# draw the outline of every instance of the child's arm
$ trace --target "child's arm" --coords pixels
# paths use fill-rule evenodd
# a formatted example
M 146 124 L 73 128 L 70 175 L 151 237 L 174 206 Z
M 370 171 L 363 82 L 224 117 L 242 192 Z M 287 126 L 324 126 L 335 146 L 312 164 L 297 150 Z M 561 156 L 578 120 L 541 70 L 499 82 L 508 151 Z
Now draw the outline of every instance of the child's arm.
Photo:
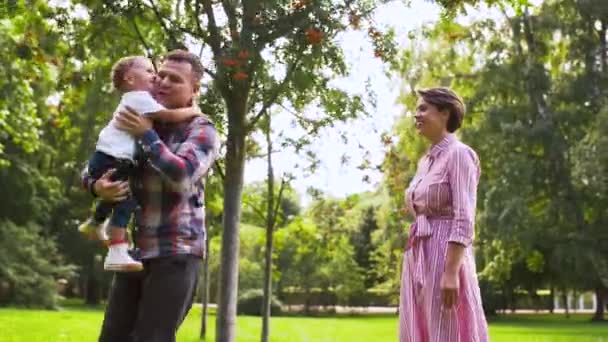
M 196 109 L 192 107 L 184 107 L 186 108 L 172 109 L 164 109 L 156 112 L 150 113 L 145 114 L 154 120 L 171 123 L 176 123 L 186 121 L 191 119 L 202 114 L 201 112 Z

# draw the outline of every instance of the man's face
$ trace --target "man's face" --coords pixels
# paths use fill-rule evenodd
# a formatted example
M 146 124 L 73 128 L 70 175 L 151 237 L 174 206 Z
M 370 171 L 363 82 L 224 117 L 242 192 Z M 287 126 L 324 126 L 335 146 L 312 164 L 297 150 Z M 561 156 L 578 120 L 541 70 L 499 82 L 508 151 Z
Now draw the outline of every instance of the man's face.
M 155 81 L 155 85 L 153 93 L 156 99 L 167 108 L 179 108 L 191 106 L 194 97 L 197 90 L 195 84 L 191 65 L 186 62 L 179 62 L 167 60 L 160 67 Z

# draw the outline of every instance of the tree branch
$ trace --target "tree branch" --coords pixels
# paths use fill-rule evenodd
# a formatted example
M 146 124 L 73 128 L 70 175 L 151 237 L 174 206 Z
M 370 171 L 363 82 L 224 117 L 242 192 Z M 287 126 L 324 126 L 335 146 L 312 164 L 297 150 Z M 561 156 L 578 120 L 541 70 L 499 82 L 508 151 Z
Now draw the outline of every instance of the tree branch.
M 146 41 L 138 27 L 135 17 L 130 15 L 129 18 L 140 41 L 144 47 L 148 55 L 148 57 L 152 57 L 154 55 L 153 54 L 149 45 Z
M 286 36 L 296 27 L 302 27 L 309 20 L 309 16 L 313 11 L 313 6 L 309 6 L 303 10 L 294 12 L 286 16 L 282 16 L 266 25 L 255 27 L 256 34 L 259 34 L 258 47 L 257 45 L 258 50 L 262 50 L 264 46 L 276 40 L 281 37 Z
M 197 32 L 198 30 L 200 36 L 206 36 L 204 33 L 203 27 L 200 18 L 201 10 L 200 1 L 196 0 L 193 1 L 195 1 L 194 12 L 194 19 L 196 24 Z
M 271 94 L 268 100 L 263 105 L 259 112 L 250 120 L 247 127 L 247 131 L 252 131 L 255 125 L 261 118 L 272 104 L 274 104 L 284 89 L 287 84 L 291 79 L 294 72 L 297 68 L 303 56 L 303 53 L 305 46 L 302 46 L 295 59 L 288 69 L 284 78 L 280 83 L 275 86 L 275 88 L 270 91 Z
M 273 228 L 275 227 L 277 219 L 277 217 L 279 209 L 283 194 L 283 191 L 285 187 L 285 182 L 286 184 L 285 178 L 282 178 L 282 179 L 275 207 L 273 210 L 273 217 L 274 219 L 272 223 Z
M 217 75 L 211 70 L 205 67 L 204 66 L 204 71 L 208 74 L 214 79 L 217 79 Z
M 150 7 L 155 14 L 160 25 L 163 30 L 169 37 L 172 41 L 173 43 L 177 43 L 178 41 L 177 39 L 171 30 L 165 24 L 163 17 L 160 12 L 154 0 L 150 0 L 151 7 Z
M 211 1 L 212 0 L 202 0 L 204 10 L 207 16 L 208 20 L 207 28 L 210 35 L 210 45 L 216 58 L 219 59 L 221 52 L 221 38 L 216 22 Z
M 195 32 L 187 28 L 179 26 L 176 27 L 178 31 L 189 34 L 194 37 L 198 37 L 202 39 L 207 44 L 211 46 L 211 43 L 208 35 L 206 35 L 202 29 L 200 21 L 199 14 L 200 8 L 197 0 L 196 4 L 195 15 L 195 19 L 198 26 L 196 30 L 200 32 Z M 177 43 L 178 41 L 171 30 L 164 24 L 163 18 L 159 10 L 154 1 L 155 0 L 150 0 L 151 6 L 145 6 L 152 10 L 155 14 L 160 25 L 163 30 L 170 38 L 173 42 Z M 208 74 L 214 79 L 217 79 L 217 74 L 208 68 L 204 68 L 204 71 Z M 137 28 L 135 21 L 133 19 L 133 24 L 135 25 L 136 31 L 143 43 L 143 38 L 141 34 Z M 200 55 L 202 55 L 204 44 L 201 48 Z
M 236 11 L 234 7 L 230 2 L 230 0 L 222 0 L 222 6 L 226 15 L 228 19 L 228 23 L 230 31 L 230 33 L 237 32 L 237 24 Z
M 248 198 L 243 197 L 243 203 L 250 207 L 258 216 L 261 220 L 265 220 L 266 218 L 266 217 L 263 212 L 252 203 L 251 203 L 246 199 Z
M 293 12 L 288 15 L 280 17 L 266 25 L 260 26 L 256 28 L 256 33 L 260 36 L 258 49 L 262 49 L 267 44 L 274 41 L 279 38 L 286 36 L 295 28 L 307 26 L 305 24 L 310 21 L 310 14 L 317 12 L 316 17 L 328 16 L 328 13 L 313 5 L 308 5 L 304 9 Z M 342 8 L 337 8 L 338 11 L 343 10 L 351 10 L 351 6 L 356 0 L 347 0 Z
M 248 155 L 248 158 L 254 159 L 259 158 L 267 157 L 267 154 L 250 154 L 252 155 Z M 279 150 L 273 150 L 272 153 L 273 154 L 279 153 L 283 151 Z
M 307 118 L 300 114 L 288 108 L 282 104 L 277 104 L 284 110 L 288 113 L 292 115 L 298 120 L 301 122 L 301 126 L 306 129 L 302 123 L 302 122 L 311 125 L 318 125 L 320 121 L 308 118 Z
M 214 167 L 215 170 L 219 175 L 223 183 L 225 176 L 225 175 L 220 164 L 216 162 L 213 167 Z

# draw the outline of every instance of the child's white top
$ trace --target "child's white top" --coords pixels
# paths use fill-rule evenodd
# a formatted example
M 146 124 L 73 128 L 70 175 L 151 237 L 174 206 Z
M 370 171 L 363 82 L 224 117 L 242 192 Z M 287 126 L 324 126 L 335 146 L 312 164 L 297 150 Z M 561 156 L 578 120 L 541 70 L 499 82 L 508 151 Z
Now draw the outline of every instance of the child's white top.
M 115 117 L 121 110 L 128 106 L 142 114 L 154 113 L 166 109 L 153 98 L 149 92 L 145 91 L 131 91 L 123 94 L 121 100 L 114 113 L 113 118 L 107 126 L 103 128 L 100 133 L 96 147 L 96 150 L 107 154 L 116 158 L 132 160 L 135 150 L 135 140 L 131 135 L 117 128 Z

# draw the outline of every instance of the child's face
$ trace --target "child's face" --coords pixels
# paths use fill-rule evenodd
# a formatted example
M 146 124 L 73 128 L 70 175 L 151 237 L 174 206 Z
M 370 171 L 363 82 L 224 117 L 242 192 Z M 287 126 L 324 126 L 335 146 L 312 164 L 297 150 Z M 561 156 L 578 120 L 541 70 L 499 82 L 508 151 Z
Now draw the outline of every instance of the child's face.
M 146 58 L 138 58 L 133 64 L 131 68 L 126 72 L 125 77 L 125 81 L 131 91 L 151 91 L 154 85 L 154 82 L 156 75 L 153 64 Z

